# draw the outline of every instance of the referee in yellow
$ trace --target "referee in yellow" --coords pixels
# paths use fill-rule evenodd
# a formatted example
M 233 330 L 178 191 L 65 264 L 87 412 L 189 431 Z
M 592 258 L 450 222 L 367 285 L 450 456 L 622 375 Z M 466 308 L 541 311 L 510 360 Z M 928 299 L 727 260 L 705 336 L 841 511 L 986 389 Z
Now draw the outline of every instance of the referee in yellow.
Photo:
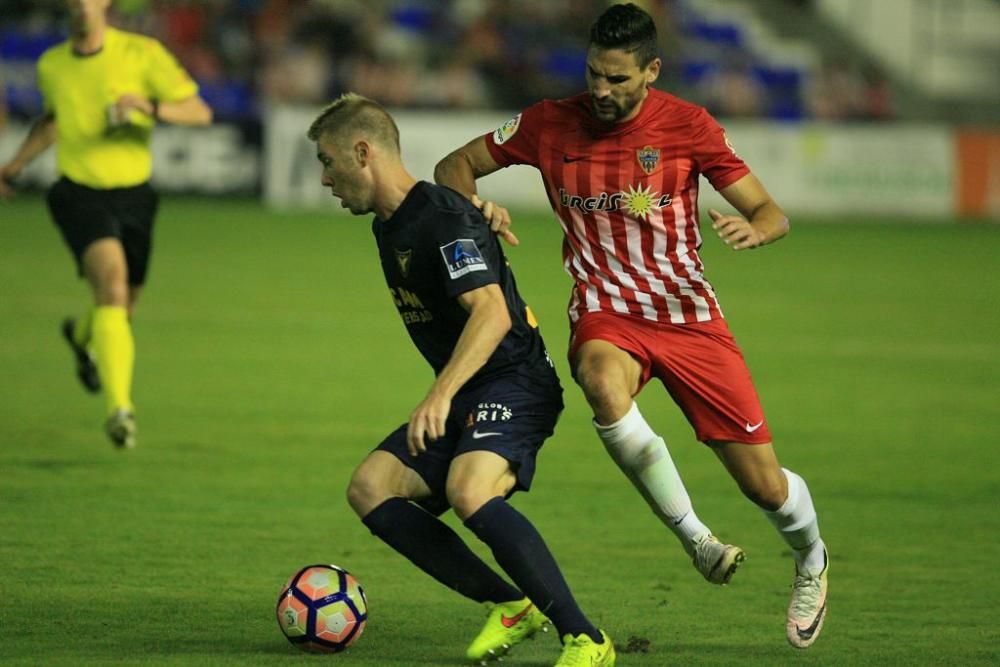
M 63 334 L 76 354 L 77 374 L 90 392 L 105 391 L 107 414 L 105 430 L 116 447 L 135 447 L 136 427 L 131 388 L 135 353 L 130 318 L 146 276 L 158 198 L 149 183 L 152 167 L 150 140 L 156 121 L 192 125 L 208 125 L 213 113 L 198 94 L 198 87 L 170 53 L 155 39 L 115 29 L 107 25 L 107 12 L 112 0 L 65 0 L 70 14 L 70 38 L 44 52 L 37 65 L 38 84 L 44 98 L 45 113 L 34 125 L 13 158 L 0 168 L 0 197 L 13 195 L 12 182 L 27 164 L 56 142 L 59 179 L 47 193 L 50 212 L 93 292 L 94 305 L 84 317 L 63 321 Z

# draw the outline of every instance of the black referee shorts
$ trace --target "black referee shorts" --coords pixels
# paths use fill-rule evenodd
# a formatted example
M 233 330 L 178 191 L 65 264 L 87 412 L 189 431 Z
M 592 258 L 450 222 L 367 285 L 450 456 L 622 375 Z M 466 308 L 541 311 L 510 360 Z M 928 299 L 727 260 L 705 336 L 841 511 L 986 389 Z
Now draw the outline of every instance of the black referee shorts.
M 94 189 L 61 177 L 49 190 L 47 200 L 52 217 L 75 258 L 79 275 L 83 274 L 82 257 L 87 247 L 98 239 L 117 238 L 124 248 L 130 285 L 139 286 L 145 282 L 152 245 L 152 233 L 159 197 L 148 182 L 132 187 L 105 189 Z

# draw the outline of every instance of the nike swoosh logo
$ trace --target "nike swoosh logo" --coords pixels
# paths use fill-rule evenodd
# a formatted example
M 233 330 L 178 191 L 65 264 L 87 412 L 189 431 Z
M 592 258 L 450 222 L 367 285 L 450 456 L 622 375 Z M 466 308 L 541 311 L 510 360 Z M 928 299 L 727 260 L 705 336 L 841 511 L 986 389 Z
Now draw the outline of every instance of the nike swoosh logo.
M 748 422 L 746 423 L 745 428 L 748 433 L 752 433 L 758 429 L 765 422 L 762 420 L 753 426 Z
M 505 628 L 510 628 L 517 624 L 532 608 L 534 604 L 529 604 L 524 610 L 512 617 L 508 617 L 502 614 L 501 615 L 501 622 Z
M 822 607 L 811 625 L 805 629 L 800 628 L 796 624 L 796 632 L 799 637 L 804 640 L 808 640 L 812 637 L 825 614 L 826 603 Z
M 473 431 L 472 435 L 473 439 L 480 439 L 485 437 L 503 435 L 499 432 L 483 432 Z
M 568 155 L 564 155 L 563 159 L 564 163 L 571 163 L 584 159 L 588 156 L 576 156 L 572 157 Z

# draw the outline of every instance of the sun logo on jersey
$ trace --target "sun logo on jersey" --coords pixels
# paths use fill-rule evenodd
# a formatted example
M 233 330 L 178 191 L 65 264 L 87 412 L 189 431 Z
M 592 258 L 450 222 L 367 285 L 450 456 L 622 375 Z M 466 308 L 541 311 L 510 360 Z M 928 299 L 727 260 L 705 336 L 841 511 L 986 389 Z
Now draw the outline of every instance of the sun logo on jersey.
M 640 186 L 638 190 L 629 184 L 629 192 L 620 191 L 615 193 L 601 192 L 596 196 L 571 195 L 564 187 L 559 189 L 559 202 L 564 207 L 575 209 L 585 213 L 593 213 L 599 211 L 618 211 L 623 210 L 634 216 L 645 218 L 655 208 L 663 208 L 671 205 L 673 196 L 669 193 L 662 195 L 652 192 L 650 188 Z
M 634 216 L 645 220 L 659 202 L 660 196 L 658 192 L 652 192 L 650 185 L 642 186 L 640 185 L 638 189 L 634 189 L 632 185 L 629 185 L 629 191 L 624 193 L 623 206 L 626 212 Z

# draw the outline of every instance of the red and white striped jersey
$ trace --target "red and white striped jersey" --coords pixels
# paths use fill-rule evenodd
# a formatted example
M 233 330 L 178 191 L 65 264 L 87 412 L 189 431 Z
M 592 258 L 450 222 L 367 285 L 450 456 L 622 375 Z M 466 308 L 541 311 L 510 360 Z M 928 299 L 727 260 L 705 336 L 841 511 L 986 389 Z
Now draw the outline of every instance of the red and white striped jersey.
M 490 153 L 499 165 L 528 164 L 540 170 L 550 202 L 564 231 L 563 256 L 565 269 L 576 282 L 568 308 L 572 323 L 585 311 L 609 311 L 675 324 L 706 321 L 723 317 L 713 288 L 706 279 L 698 252 L 702 242 L 698 218 L 698 176 L 703 173 L 716 190 L 725 188 L 750 172 L 730 146 L 722 128 L 705 109 L 651 88 L 636 118 L 623 123 L 610 124 L 593 117 L 588 93 L 557 101 L 545 100 L 530 107 L 485 138 Z

